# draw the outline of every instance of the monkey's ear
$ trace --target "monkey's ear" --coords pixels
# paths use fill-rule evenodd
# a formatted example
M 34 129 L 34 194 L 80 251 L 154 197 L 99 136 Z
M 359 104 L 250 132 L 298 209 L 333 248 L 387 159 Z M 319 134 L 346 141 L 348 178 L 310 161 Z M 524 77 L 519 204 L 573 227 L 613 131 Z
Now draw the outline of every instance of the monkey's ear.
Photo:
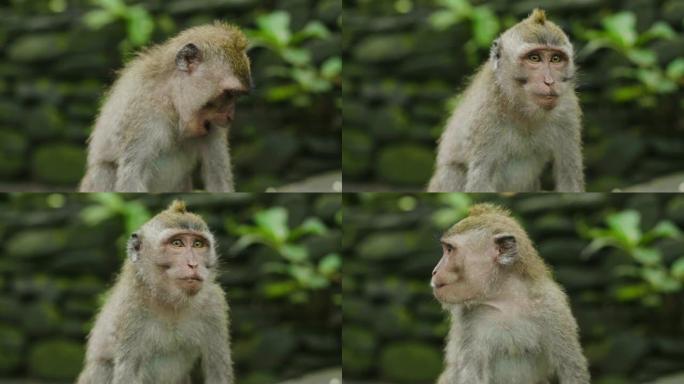
M 494 69 L 495 70 L 497 69 L 499 60 L 501 56 L 501 43 L 500 38 L 497 38 L 492 44 L 490 50 L 490 60 L 492 61 Z
M 132 233 L 130 237 L 127 244 L 127 253 L 133 262 L 137 261 L 139 257 L 139 254 L 142 243 L 140 236 L 136 233 Z
M 185 72 L 190 72 L 194 71 L 201 61 L 201 53 L 198 47 L 194 43 L 189 43 L 179 50 L 176 56 L 175 62 L 178 69 Z
M 517 241 L 515 237 L 511 234 L 505 233 L 494 235 L 494 241 L 497 248 L 497 252 L 496 261 L 501 265 L 507 266 L 513 264 L 518 258 L 518 254 Z

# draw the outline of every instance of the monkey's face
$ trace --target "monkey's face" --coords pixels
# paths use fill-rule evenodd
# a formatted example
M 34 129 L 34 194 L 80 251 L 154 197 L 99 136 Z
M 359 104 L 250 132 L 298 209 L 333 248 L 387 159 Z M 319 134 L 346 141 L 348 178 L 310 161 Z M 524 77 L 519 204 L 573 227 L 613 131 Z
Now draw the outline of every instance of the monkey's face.
M 219 95 L 209 100 L 205 105 L 200 108 L 195 117 L 191 122 L 188 131 L 189 135 L 198 137 L 207 135 L 213 129 L 221 129 L 229 127 L 233 122 L 235 115 L 235 105 L 238 97 L 246 94 L 246 91 L 239 89 L 223 89 Z
M 172 88 L 174 105 L 179 114 L 182 136 L 189 138 L 202 137 L 207 135 L 214 129 L 225 129 L 230 126 L 235 116 L 235 104 L 238 96 L 248 93 L 251 87 L 251 77 L 249 60 L 244 51 L 228 50 L 224 52 L 219 52 L 191 43 L 187 43 L 179 50 L 176 56 L 176 70 Z M 221 44 L 227 44 L 224 40 Z
M 188 295 L 194 295 L 199 292 L 209 275 L 209 264 L 213 250 L 211 243 L 201 232 L 189 231 L 173 231 L 162 238 L 158 252 L 153 261 L 159 273 L 168 286 L 178 288 Z
M 477 231 L 469 231 L 469 232 L 447 236 L 441 239 L 442 251 L 442 257 L 432 272 L 431 286 L 436 299 L 445 304 L 459 304 L 476 300 L 484 295 L 488 284 L 492 280 L 494 265 L 493 261 L 496 256 L 496 249 L 493 242 L 488 241 L 488 237 Z
M 559 97 L 561 97 L 571 88 L 568 82 L 570 78 L 569 61 L 568 55 L 562 50 L 550 47 L 542 46 L 525 51 L 518 59 L 522 75 L 515 77 L 523 88 L 528 98 L 532 103 L 545 110 L 553 110 L 558 104 Z

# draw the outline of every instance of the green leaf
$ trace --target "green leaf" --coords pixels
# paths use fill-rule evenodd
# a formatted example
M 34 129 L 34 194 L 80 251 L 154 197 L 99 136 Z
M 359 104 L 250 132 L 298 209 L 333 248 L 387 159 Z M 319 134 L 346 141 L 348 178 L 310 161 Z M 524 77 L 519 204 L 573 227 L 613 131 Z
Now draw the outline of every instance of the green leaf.
M 649 285 L 642 283 L 638 284 L 634 284 L 621 286 L 615 290 L 615 296 L 618 300 L 623 301 L 629 301 L 642 298 L 649 294 L 650 290 Z
M 631 49 L 626 52 L 627 58 L 634 63 L 640 66 L 645 67 L 651 66 L 656 64 L 657 58 L 656 54 L 650 50 L 644 49 Z
M 472 17 L 474 39 L 479 47 L 489 47 L 489 46 L 499 32 L 500 27 L 498 19 L 491 9 L 485 6 L 475 7 Z
M 268 233 L 277 241 L 282 242 L 286 240 L 289 235 L 289 229 L 287 221 L 288 219 L 288 213 L 286 209 L 281 207 L 274 207 L 266 210 L 258 211 L 254 216 L 255 223 L 260 227 L 267 230 Z
M 453 13 L 459 15 L 468 16 L 472 11 L 472 6 L 468 0 L 438 0 L 438 4 L 449 9 Z
M 282 49 L 281 54 L 284 60 L 294 65 L 300 66 L 304 66 L 311 62 L 311 56 L 310 52 L 305 49 L 299 48 L 288 48 Z
M 684 257 L 681 257 L 672 264 L 671 271 L 672 276 L 680 281 L 684 282 Z
M 322 235 L 326 234 L 328 230 L 324 223 L 318 218 L 311 217 L 306 219 L 297 229 L 303 235 Z
M 429 16 L 429 22 L 434 29 L 439 30 L 445 30 L 461 21 L 463 17 L 460 17 L 456 14 L 448 10 L 441 10 L 433 13 Z
M 321 66 L 321 75 L 328 79 L 333 79 L 341 75 L 342 69 L 342 61 L 340 57 L 336 56 L 327 59 Z
M 318 271 L 322 274 L 326 276 L 330 276 L 338 272 L 342 265 L 342 260 L 339 254 L 334 253 L 332 254 L 327 254 L 324 258 L 320 260 L 318 267 Z
M 148 12 L 141 6 L 134 6 L 129 9 L 128 18 L 128 37 L 134 46 L 140 46 L 146 44 L 149 40 L 154 29 L 154 23 L 152 18 Z
M 88 11 L 83 17 L 84 22 L 89 28 L 97 30 L 110 23 L 114 21 L 116 16 L 112 13 L 106 10 L 98 9 L 99 10 Z
M 619 87 L 612 91 L 611 96 L 612 99 L 617 102 L 626 102 L 638 99 L 646 92 L 642 85 L 632 85 L 630 86 L 625 86 Z
M 647 31 L 642 34 L 639 39 L 639 43 L 644 43 L 654 39 L 664 39 L 668 40 L 676 37 L 676 33 L 668 23 L 662 21 L 658 21 L 651 26 Z
M 670 221 L 661 221 L 652 229 L 644 236 L 644 242 L 648 237 L 648 240 L 653 240 L 659 238 L 678 238 L 682 236 L 682 232 L 680 230 L 675 224 Z
M 648 282 L 657 290 L 661 292 L 666 292 L 668 293 L 675 292 L 681 288 L 681 283 L 668 275 L 666 270 L 658 268 L 649 268 L 643 270 L 643 275 L 644 279 Z
M 114 216 L 114 212 L 106 207 L 99 205 L 93 205 L 85 208 L 81 211 L 80 216 L 85 223 L 91 226 L 94 226 Z
M 301 245 L 291 244 L 285 244 L 280 250 L 283 256 L 288 260 L 292 262 L 302 262 L 307 260 L 309 255 L 308 251 L 305 247 Z
M 318 21 L 310 21 L 304 28 L 293 35 L 291 40 L 291 44 L 297 44 L 303 41 L 311 38 L 324 39 L 330 36 L 330 32 L 325 25 Z
M 289 295 L 294 292 L 298 289 L 297 283 L 294 281 L 287 280 L 289 281 L 271 282 L 264 285 L 263 288 L 264 295 L 269 298 L 275 298 L 284 297 Z
M 618 238 L 619 242 L 627 248 L 631 248 L 637 245 L 641 239 L 642 233 L 639 226 L 640 220 L 640 213 L 633 210 L 627 210 L 609 215 L 606 220 L 608 226 Z
M 256 24 L 268 40 L 277 46 L 283 47 L 288 45 L 291 39 L 290 22 L 290 15 L 284 11 L 276 11 L 274 12 L 257 17 Z
M 684 58 L 677 58 L 668 64 L 666 71 L 666 76 L 673 80 L 678 80 L 684 77 Z
M 94 4 L 101 7 L 105 9 L 116 16 L 123 17 L 127 11 L 127 7 L 124 0 L 93 0 Z
M 602 24 L 606 31 L 609 38 L 618 46 L 625 48 L 634 46 L 637 40 L 636 17 L 633 12 L 624 11 L 606 17 L 602 20 Z
M 661 260 L 661 256 L 659 251 L 655 249 L 649 248 L 638 247 L 633 250 L 632 254 L 635 260 L 645 265 L 655 265 L 659 264 Z

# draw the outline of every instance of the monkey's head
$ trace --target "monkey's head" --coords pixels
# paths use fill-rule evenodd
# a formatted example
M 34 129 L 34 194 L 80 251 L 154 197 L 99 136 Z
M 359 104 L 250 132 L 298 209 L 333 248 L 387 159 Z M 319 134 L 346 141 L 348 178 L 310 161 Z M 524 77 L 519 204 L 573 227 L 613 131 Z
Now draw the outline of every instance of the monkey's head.
M 470 209 L 469 216 L 451 227 L 441 238 L 442 257 L 432 272 L 431 287 L 436 298 L 444 304 L 475 304 L 485 301 L 492 296 L 506 278 L 517 278 L 528 279 L 548 275 L 548 269 L 538 255 L 525 231 L 516 220 L 511 217 L 509 211 L 491 204 L 477 204 Z
M 154 291 L 174 301 L 197 294 L 202 288 L 206 281 L 213 279 L 213 268 L 217 261 L 214 239 L 203 219 L 198 215 L 188 212 L 183 202 L 176 200 L 164 211 L 158 214 L 146 223 L 136 232 L 131 235 L 128 244 L 128 254 L 139 281 Z
M 246 37 L 238 27 L 226 23 L 216 22 L 214 24 L 195 27 L 186 30 L 166 43 L 166 59 L 172 68 L 171 83 L 172 100 L 175 108 L 179 115 L 181 134 L 187 137 L 200 137 L 206 135 L 213 129 L 227 128 L 233 121 L 235 114 L 235 104 L 238 97 L 251 91 L 252 83 L 249 58 L 246 53 L 248 42 Z
M 496 82 L 510 100 L 523 100 L 527 110 L 537 111 L 541 110 L 552 111 L 566 95 L 573 92 L 575 87 L 574 83 L 575 69 L 573 58 L 573 48 L 566 34 L 554 23 L 548 20 L 543 10 L 535 9 L 529 17 L 504 32 L 491 46 L 490 61 L 495 73 Z

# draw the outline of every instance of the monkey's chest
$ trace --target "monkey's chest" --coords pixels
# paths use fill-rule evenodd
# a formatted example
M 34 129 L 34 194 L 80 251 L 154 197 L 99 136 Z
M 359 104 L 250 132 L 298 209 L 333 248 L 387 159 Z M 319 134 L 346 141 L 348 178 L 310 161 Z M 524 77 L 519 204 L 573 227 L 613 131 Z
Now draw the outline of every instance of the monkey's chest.
M 193 171 L 197 168 L 199 155 L 196 150 L 189 148 L 182 148 L 171 151 L 166 151 L 159 154 L 149 165 L 151 170 L 149 179 L 146 181 L 150 192 L 180 191 L 186 189 Z
M 497 190 L 514 192 L 517 191 L 528 191 L 538 189 L 539 180 L 545 165 L 548 161 L 548 157 L 541 154 L 526 154 L 524 155 L 514 155 L 504 159 L 499 162 L 499 167 L 494 171 L 498 174 L 495 180 L 498 180 Z
M 147 346 L 146 350 L 140 357 L 140 368 L 146 372 L 145 377 L 154 377 L 156 383 L 184 383 L 194 364 L 200 356 L 200 348 L 194 337 L 195 333 L 191 330 L 171 324 L 161 322 L 155 327 L 150 327 L 140 336 L 141 344 Z

